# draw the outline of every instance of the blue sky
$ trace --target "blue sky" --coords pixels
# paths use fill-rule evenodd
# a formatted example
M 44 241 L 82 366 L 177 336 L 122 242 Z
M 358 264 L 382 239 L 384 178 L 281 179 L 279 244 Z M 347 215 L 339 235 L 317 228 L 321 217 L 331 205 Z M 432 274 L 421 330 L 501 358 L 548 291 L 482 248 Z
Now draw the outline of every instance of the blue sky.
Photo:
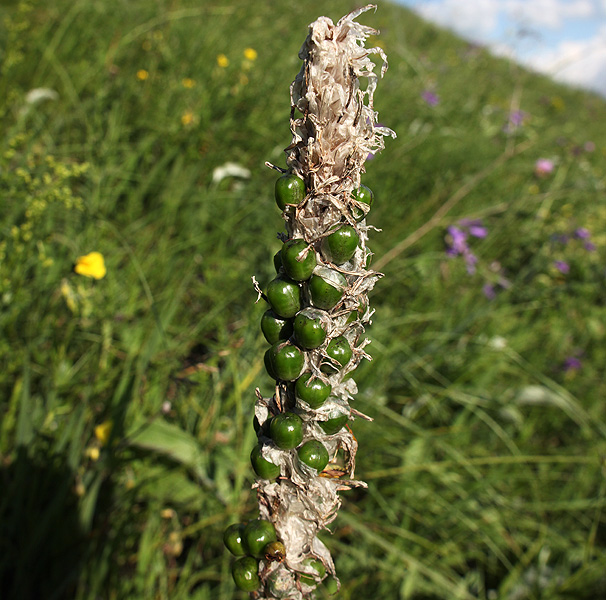
M 487 45 L 496 54 L 509 56 L 531 68 L 551 75 L 558 80 L 577 86 L 596 90 L 606 96 L 606 0 L 395 0 L 414 10 L 426 19 L 453 30 L 467 39 Z

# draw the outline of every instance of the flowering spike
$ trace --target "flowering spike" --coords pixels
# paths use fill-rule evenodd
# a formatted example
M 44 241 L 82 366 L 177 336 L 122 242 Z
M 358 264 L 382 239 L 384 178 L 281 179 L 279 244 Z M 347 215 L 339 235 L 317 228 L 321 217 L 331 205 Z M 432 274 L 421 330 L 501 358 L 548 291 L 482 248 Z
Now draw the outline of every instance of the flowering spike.
M 369 4 L 341 18 L 336 25 L 324 16 L 312 23 L 299 54 L 304 63 L 290 88 L 292 142 L 285 151 L 288 169 L 278 180 L 275 197 L 285 222 L 286 233 L 278 236 L 285 244 L 276 265 L 277 276 L 262 293 L 255 279 L 256 290 L 282 320 L 294 322 L 290 339 L 276 341 L 266 353 L 266 369 L 276 381 L 274 397 L 265 399 L 258 390 L 254 416 L 259 445 L 252 451 L 257 471 L 263 471 L 255 484 L 261 520 L 273 523 L 281 549 L 278 559 L 269 550 L 259 564 L 259 585 L 252 594 L 254 599 L 287 598 L 294 600 L 312 598 L 317 585 L 340 586 L 330 552 L 317 535 L 335 519 L 341 503 L 339 492 L 367 485 L 354 479 L 357 442 L 347 423 L 357 417 L 370 419 L 349 405 L 358 389 L 351 375 L 363 358 L 370 359 L 364 348 L 370 342 L 362 336 L 373 315 L 368 305 L 368 293 L 382 274 L 368 269 L 370 256 L 366 218 L 372 204 L 372 191 L 360 186 L 365 160 L 384 148 L 384 136 L 396 136 L 388 127 L 378 125 L 372 99 L 379 79 L 370 56 L 376 53 L 382 60 L 381 77 L 387 68 L 386 56 L 380 48 L 365 48 L 364 41 L 379 32 L 354 21 L 361 14 L 376 7 Z M 360 85 L 360 77 L 368 79 L 364 90 Z M 285 170 L 266 164 L 281 172 Z

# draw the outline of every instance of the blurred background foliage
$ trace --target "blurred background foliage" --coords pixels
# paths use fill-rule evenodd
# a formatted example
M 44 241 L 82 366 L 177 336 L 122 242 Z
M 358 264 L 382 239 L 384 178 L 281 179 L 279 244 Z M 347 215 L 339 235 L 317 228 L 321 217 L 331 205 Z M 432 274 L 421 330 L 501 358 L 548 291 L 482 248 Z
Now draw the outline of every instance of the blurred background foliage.
M 0 6 L 0 389 L 0 532 L 0 585 L 4 599 L 243 598 L 234 588 L 221 534 L 227 524 L 255 516 L 256 504 L 248 458 L 255 436 L 251 421 L 255 386 L 269 395 L 272 384 L 263 367 L 264 344 L 257 324 L 263 311 L 249 278 L 268 283 L 282 221 L 273 199 L 274 173 L 262 165 L 267 160 L 284 166 L 283 149 L 290 143 L 288 87 L 301 66 L 297 55 L 310 23 L 323 13 L 336 20 L 357 5 L 347 1 L 305 3 L 169 0 L 12 2 Z M 369 491 L 348 492 L 328 542 L 343 584 L 338 598 L 593 600 L 606 594 L 605 471 L 606 255 L 606 101 L 592 94 L 562 87 L 423 22 L 403 8 L 383 2 L 360 20 L 382 31 L 368 42 L 385 48 L 391 65 L 375 96 L 381 122 L 399 133 L 383 153 L 369 160 L 364 181 L 377 196 L 369 222 L 383 231 L 371 236 L 376 268 L 386 274 L 373 292 L 372 361 L 359 367 L 357 408 L 375 419 L 352 424 L 360 445 L 357 476 L 369 482 Z M 101 253 L 107 273 L 99 279 L 73 272 L 80 258 L 94 251 Z M 465 233 L 462 252 L 452 251 L 456 231 Z M 240 167 L 240 176 L 221 176 L 229 162 Z

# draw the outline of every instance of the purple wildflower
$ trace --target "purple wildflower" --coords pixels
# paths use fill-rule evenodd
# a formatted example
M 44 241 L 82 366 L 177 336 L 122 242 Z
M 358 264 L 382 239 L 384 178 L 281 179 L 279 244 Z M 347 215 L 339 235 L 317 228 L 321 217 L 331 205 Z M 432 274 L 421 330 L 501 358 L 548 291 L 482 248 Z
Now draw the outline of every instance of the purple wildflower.
M 440 100 L 438 95 L 434 92 L 430 90 L 425 90 L 421 95 L 423 100 L 430 106 L 435 106 L 440 103 L 439 102 Z
M 590 239 L 591 235 L 590 231 L 586 228 L 582 227 L 576 229 L 574 235 L 577 239 L 581 239 L 586 240 Z
M 595 143 L 592 141 L 587 141 L 584 145 L 584 149 L 585 151 L 590 153 L 595 151 L 596 147 Z
M 496 298 L 496 291 L 494 285 L 489 283 L 486 283 L 483 287 L 482 289 L 484 294 L 487 299 L 492 300 Z
M 478 258 L 467 248 L 467 251 L 463 254 L 466 265 L 466 269 L 468 274 L 473 275 L 476 271 L 476 263 L 478 262 Z
M 579 370 L 582 366 L 581 360 L 578 357 L 572 356 L 566 358 L 563 364 L 562 369 L 566 372 L 573 370 Z
M 456 226 L 448 226 L 447 231 L 451 238 L 449 247 L 447 250 L 447 254 L 454 256 L 461 255 L 468 251 L 467 241 L 467 234 L 458 227 Z
M 514 110 L 509 115 L 509 122 L 513 127 L 518 127 L 522 125 L 526 117 L 526 113 L 521 110 Z
M 555 268 L 561 273 L 563 274 L 567 274 L 570 270 L 570 268 L 569 264 L 564 261 L 558 260 L 554 261 L 554 263 Z
M 597 247 L 596 246 L 593 242 L 589 241 L 588 241 L 584 243 L 584 247 L 587 251 L 591 252 L 595 251 Z
M 544 177 L 552 173 L 555 166 L 553 161 L 545 158 L 541 158 L 536 161 L 534 170 L 535 174 L 539 177 Z

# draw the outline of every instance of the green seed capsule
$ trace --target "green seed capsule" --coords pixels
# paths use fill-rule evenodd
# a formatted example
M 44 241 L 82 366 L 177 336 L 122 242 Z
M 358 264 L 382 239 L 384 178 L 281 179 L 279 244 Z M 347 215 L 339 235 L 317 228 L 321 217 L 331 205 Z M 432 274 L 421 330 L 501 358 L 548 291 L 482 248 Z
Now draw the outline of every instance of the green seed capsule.
M 224 544 L 231 553 L 236 556 L 243 556 L 247 553 L 243 546 L 242 537 L 245 526 L 245 523 L 237 523 L 231 525 L 225 530 L 223 538 Z
M 300 289 L 296 282 L 284 276 L 278 276 L 267 285 L 266 296 L 271 307 L 276 314 L 283 318 L 290 318 L 295 316 L 300 309 Z
M 285 547 L 283 543 L 278 541 L 268 543 L 265 547 L 263 551 L 265 559 L 271 562 L 283 562 L 286 556 L 286 552 Z
M 338 371 L 336 364 L 340 364 L 342 368 L 347 365 L 353 356 L 353 352 L 347 340 L 344 336 L 340 336 L 330 341 L 326 349 L 326 354 L 333 360 L 322 363 L 321 368 L 322 372 L 332 374 Z
M 325 421 L 318 421 L 318 424 L 327 435 L 332 435 L 336 433 L 342 429 L 347 422 L 349 418 L 347 414 L 336 411 L 329 415 L 329 419 Z
M 287 341 L 282 341 L 274 344 L 266 351 L 264 359 L 266 368 L 271 377 L 277 380 L 288 381 L 293 381 L 297 379 L 303 369 L 305 361 L 304 355 L 300 349 Z
M 266 340 L 271 344 L 290 338 L 293 333 L 293 324 L 291 320 L 278 316 L 273 310 L 269 309 L 263 314 L 261 321 L 261 329 Z
M 291 174 L 286 174 L 278 178 L 275 185 L 275 196 L 276 202 L 280 210 L 284 211 L 288 205 L 298 205 L 305 197 L 306 193 L 305 184 L 303 180 L 295 175 Z
M 280 467 L 264 458 L 261 451 L 262 447 L 259 443 L 251 450 L 250 458 L 253 469 L 259 478 L 271 480 L 277 478 L 280 474 Z
M 260 519 L 256 519 L 248 523 L 245 527 L 243 533 L 243 546 L 249 555 L 259 558 L 264 556 L 263 552 L 265 547 L 268 543 L 277 541 L 277 537 L 274 525 L 268 521 Z
M 294 413 L 287 412 L 276 415 L 272 420 L 270 427 L 270 434 L 271 438 L 278 447 L 284 450 L 295 448 L 302 442 L 303 436 L 302 426 L 303 424 L 302 419 Z
M 351 195 L 353 199 L 360 203 L 368 205 L 368 209 L 365 214 L 363 209 L 355 205 L 352 206 L 352 214 L 358 223 L 364 218 L 370 209 L 374 200 L 374 194 L 367 186 L 361 185 L 359 189 L 353 191 Z
M 299 458 L 302 462 L 320 472 L 325 468 L 329 461 L 329 455 L 327 450 L 323 444 L 316 440 L 309 440 L 300 446 L 300 447 L 297 451 Z
M 293 239 L 285 242 L 281 251 L 282 266 L 287 276 L 296 281 L 304 281 L 310 278 L 317 263 L 315 251 L 302 239 Z
M 338 265 L 342 264 L 348 261 L 352 258 L 359 243 L 359 237 L 354 228 L 349 225 L 345 225 L 326 237 L 322 241 L 322 253 L 325 259 Z
M 338 591 L 338 585 L 336 579 L 330 575 L 323 581 L 324 588 L 329 595 L 335 595 Z
M 319 578 L 323 578 L 326 574 L 326 570 L 323 564 L 319 559 L 312 558 L 308 558 L 303 561 L 303 565 L 312 567 L 317 574 Z M 312 587 L 316 586 L 317 584 L 316 580 L 311 575 L 307 574 L 300 574 L 300 582 Z
M 235 584 L 244 591 L 249 592 L 257 590 L 260 585 L 260 579 L 258 575 L 258 570 L 259 564 L 257 560 L 250 556 L 245 556 L 234 562 L 232 566 L 232 574 Z
M 297 344 L 301 347 L 308 350 L 317 348 L 323 344 L 326 338 L 326 332 L 324 323 L 322 321 L 320 312 L 313 309 L 304 309 L 294 318 L 293 326 L 294 336 Z
M 307 403 L 313 409 L 317 409 L 323 404 L 330 394 L 332 390 L 332 386 L 324 382 L 310 373 L 305 373 L 298 378 L 295 384 L 295 390 L 296 396 Z
M 325 310 L 330 310 L 340 301 L 347 286 L 347 280 L 342 274 L 334 270 L 323 267 L 315 270 L 308 282 L 308 286 L 313 306 Z

